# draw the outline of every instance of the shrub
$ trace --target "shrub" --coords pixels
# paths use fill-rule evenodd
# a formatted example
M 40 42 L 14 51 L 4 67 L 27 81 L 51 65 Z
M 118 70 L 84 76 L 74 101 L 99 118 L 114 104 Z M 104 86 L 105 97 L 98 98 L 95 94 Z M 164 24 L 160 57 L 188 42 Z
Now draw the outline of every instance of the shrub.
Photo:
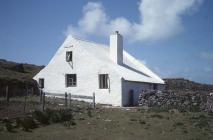
M 44 112 L 38 111 L 34 111 L 32 114 L 35 119 L 42 124 L 49 124 L 49 119 L 48 115 Z
M 147 123 L 143 120 L 139 120 L 139 123 L 141 124 L 145 124 Z
M 8 132 L 12 132 L 13 126 L 11 121 L 7 118 L 5 120 L 4 118 L 2 122 L 5 124 L 5 127 Z
M 5 127 L 8 132 L 12 132 L 13 128 L 13 127 L 10 121 L 6 121 L 8 122 L 5 122 Z
M 74 118 L 73 117 L 71 110 L 61 110 L 59 111 L 60 115 L 61 121 L 68 121 Z
M 190 107 L 190 111 L 193 112 L 200 112 L 200 109 L 199 105 L 193 105 Z
M 130 118 L 130 121 L 136 121 L 138 120 L 134 118 Z
M 16 118 L 15 123 L 16 121 L 16 127 L 20 127 L 21 123 L 21 119 L 19 118 L 20 117 Z
M 199 115 L 198 119 L 199 119 L 195 124 L 195 126 L 200 128 L 204 128 L 208 129 L 209 127 L 208 118 L 204 115 Z
M 151 115 L 151 117 L 156 118 L 163 119 L 164 117 L 162 115 L 158 114 L 155 114 Z
M 64 122 L 64 126 L 65 126 L 69 128 L 72 126 L 76 125 L 76 123 L 72 120 L 68 120 L 70 121 L 66 121 Z
M 37 126 L 33 118 L 28 116 L 26 117 L 25 117 L 20 121 L 20 125 L 21 125 L 24 131 L 30 131 L 28 130 L 33 129 L 37 127 Z
M 91 108 L 88 108 L 87 110 L 87 114 L 89 117 L 93 117 L 92 116 Z
M 61 116 L 59 112 L 55 112 L 51 115 L 50 119 L 52 121 L 50 122 L 57 123 L 61 121 Z
M 185 125 L 181 122 L 177 122 L 173 124 L 173 127 L 181 126 Z

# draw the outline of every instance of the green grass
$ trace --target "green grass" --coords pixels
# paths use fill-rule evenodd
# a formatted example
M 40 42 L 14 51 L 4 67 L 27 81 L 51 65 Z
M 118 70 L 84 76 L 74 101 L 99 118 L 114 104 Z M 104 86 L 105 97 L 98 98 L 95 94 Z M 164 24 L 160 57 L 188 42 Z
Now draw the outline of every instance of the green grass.
M 176 139 L 185 140 L 193 140 L 197 139 L 202 140 L 206 140 L 213 139 L 212 128 L 208 125 L 213 122 L 213 118 L 210 114 L 199 112 L 172 113 L 164 110 L 160 111 L 145 111 L 138 108 L 134 108 L 127 110 L 124 108 L 104 108 L 98 105 L 96 110 L 94 110 L 88 107 L 87 103 L 73 101 L 72 110 L 73 118 L 68 120 L 65 117 L 65 121 L 61 122 L 58 120 L 61 115 L 54 112 L 48 111 L 47 115 L 52 116 L 53 121 L 49 120 L 50 124 L 45 126 L 41 124 L 35 129 L 31 129 L 30 128 L 31 132 L 26 132 L 20 129 L 14 129 L 16 133 L 6 131 L 4 127 L 0 124 L 0 138 L 5 140 L 22 139 L 31 140 L 42 139 L 49 140 L 56 139 L 67 140 L 71 139 L 92 140 L 107 140 L 111 139 L 122 140 L 128 140 L 132 139 L 137 140 L 145 139 L 154 140 Z

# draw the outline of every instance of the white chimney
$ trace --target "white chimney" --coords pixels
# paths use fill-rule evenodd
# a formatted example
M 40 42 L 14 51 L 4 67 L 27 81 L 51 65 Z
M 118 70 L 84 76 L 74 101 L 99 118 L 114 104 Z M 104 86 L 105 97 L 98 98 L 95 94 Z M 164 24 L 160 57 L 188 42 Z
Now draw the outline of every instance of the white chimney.
M 122 65 L 123 63 L 123 39 L 122 34 L 121 36 L 117 30 L 116 32 L 110 35 L 110 58 L 117 64 Z

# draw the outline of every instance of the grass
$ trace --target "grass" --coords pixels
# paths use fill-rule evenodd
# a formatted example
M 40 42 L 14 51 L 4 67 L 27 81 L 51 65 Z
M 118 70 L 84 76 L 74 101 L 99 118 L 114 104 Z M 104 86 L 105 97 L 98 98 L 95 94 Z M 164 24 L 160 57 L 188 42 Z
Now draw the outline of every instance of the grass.
M 39 125 L 36 129 L 31 129 L 30 128 L 31 132 L 26 132 L 20 129 L 15 129 L 16 133 L 12 133 L 5 130 L 5 127 L 0 124 L 0 138 L 5 140 L 22 139 L 32 140 L 39 139 L 44 139 L 48 140 L 57 139 L 65 140 L 71 139 L 92 140 L 96 139 L 107 140 L 111 139 L 122 140 L 127 140 L 131 139 L 138 140 L 144 139 L 155 140 L 176 139 L 187 140 L 192 139 L 206 140 L 213 139 L 212 131 L 209 125 L 213 120 L 212 114 L 210 114 L 199 112 L 172 113 L 167 111 L 157 111 L 155 107 L 153 112 L 151 108 L 149 111 L 144 111 L 139 108 L 132 108 L 128 110 L 124 108 L 104 108 L 99 106 L 94 110 L 88 107 L 88 104 L 82 102 L 78 102 L 72 101 L 73 105 L 71 109 L 72 113 L 72 119 L 67 119 L 64 117 L 65 121 L 61 122 L 61 116 L 68 116 L 64 112 L 60 112 L 60 109 L 54 113 L 49 110 L 46 113 L 47 116 L 53 116 L 49 119 L 50 125 Z M 21 120 L 17 120 L 18 122 Z

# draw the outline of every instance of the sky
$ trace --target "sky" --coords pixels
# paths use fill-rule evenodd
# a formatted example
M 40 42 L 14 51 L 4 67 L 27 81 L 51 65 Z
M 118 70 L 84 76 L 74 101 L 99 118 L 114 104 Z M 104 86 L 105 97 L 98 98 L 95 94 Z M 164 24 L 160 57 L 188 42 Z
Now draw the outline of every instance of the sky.
M 17 62 L 28 63 L 39 65 L 47 65 L 48 63 L 65 39 L 67 35 L 71 34 L 80 38 L 94 41 L 98 43 L 109 44 L 109 34 L 117 30 L 124 36 L 124 49 L 143 63 L 152 70 L 163 78 L 177 78 L 181 77 L 203 83 L 213 84 L 213 0 L 119 0 L 101 0 L 97 1 L 93 0 L 6 0 L 0 0 L 0 58 Z

